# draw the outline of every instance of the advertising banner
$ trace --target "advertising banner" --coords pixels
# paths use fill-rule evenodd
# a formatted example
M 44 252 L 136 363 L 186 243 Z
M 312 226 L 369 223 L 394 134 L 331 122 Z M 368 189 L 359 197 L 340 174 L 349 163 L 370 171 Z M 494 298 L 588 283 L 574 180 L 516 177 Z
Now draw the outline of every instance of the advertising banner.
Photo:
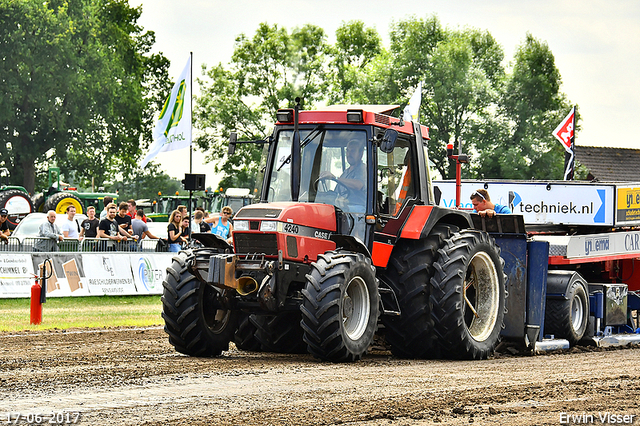
M 172 263 L 172 256 L 161 256 L 145 253 L 132 253 L 130 256 L 130 264 L 135 284 L 138 294 L 162 294 L 163 290 L 162 283 L 166 274 L 166 270 Z
M 617 186 L 616 219 L 616 224 L 619 225 L 635 226 L 640 225 L 640 185 L 633 186 Z
M 49 257 L 53 266 L 53 271 L 46 270 L 47 282 L 47 297 L 56 297 L 85 296 L 89 295 L 88 289 L 84 283 L 84 275 L 82 267 L 81 255 L 78 253 L 56 253 L 52 254 L 46 253 L 35 253 L 31 255 L 34 269 L 42 277 L 42 269 L 45 264 L 45 260 Z
M 3 253 L 0 259 L 0 298 L 30 297 L 31 286 L 35 284 L 33 265 L 29 254 L 23 254 Z
M 85 271 L 85 279 L 90 293 L 94 295 L 132 295 L 137 294 L 137 292 L 133 278 L 128 253 L 101 253 L 95 254 L 82 255 L 82 258 Z
M 471 193 L 477 189 L 484 188 L 489 192 L 492 203 L 510 207 L 513 213 L 523 215 L 525 224 L 554 224 L 608 226 L 614 226 L 614 185 L 582 184 L 575 184 L 548 182 L 468 182 L 462 182 L 461 195 L 461 203 L 463 208 L 473 209 L 470 198 Z M 440 206 L 447 207 L 455 207 L 456 181 L 434 181 L 433 184 L 439 188 L 442 193 Z

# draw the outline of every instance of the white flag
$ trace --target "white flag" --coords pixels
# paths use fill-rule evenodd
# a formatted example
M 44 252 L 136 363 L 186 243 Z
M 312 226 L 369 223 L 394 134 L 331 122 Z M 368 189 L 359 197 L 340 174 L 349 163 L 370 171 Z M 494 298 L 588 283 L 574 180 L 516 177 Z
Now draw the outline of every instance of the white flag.
M 191 98 L 192 94 L 191 81 L 191 54 L 185 67 L 173 88 L 163 107 L 153 132 L 154 141 L 150 148 L 149 152 L 139 165 L 143 168 L 160 152 L 170 151 L 185 148 L 191 146 L 191 131 L 192 127 L 191 118 Z
M 416 121 L 418 118 L 421 101 L 422 86 L 420 81 L 416 90 L 410 99 L 408 105 L 404 108 L 403 119 L 406 121 Z

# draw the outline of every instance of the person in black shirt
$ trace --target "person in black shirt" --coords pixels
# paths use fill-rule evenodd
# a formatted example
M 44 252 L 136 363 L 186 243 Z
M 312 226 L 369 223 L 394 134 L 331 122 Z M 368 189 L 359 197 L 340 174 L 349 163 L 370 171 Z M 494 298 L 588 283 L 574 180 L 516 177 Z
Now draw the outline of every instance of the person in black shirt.
M 129 234 L 121 228 L 119 226 L 115 220 L 116 214 L 116 207 L 111 205 L 108 209 L 107 217 L 99 222 L 97 237 L 112 240 L 107 242 L 106 250 L 115 250 L 115 242 L 124 241 L 126 242 Z
M 89 206 L 87 210 L 87 218 L 81 224 L 81 228 L 80 237 L 93 238 L 97 238 L 97 232 L 100 221 L 96 218 L 95 213 L 95 207 Z
M 132 218 L 127 215 L 128 208 L 128 204 L 126 202 L 122 202 L 119 206 L 119 211 L 115 218 L 115 220 L 121 229 L 125 230 L 131 237 L 133 230 L 132 232 L 131 222 Z
M 11 232 L 8 226 L 7 217 L 8 219 L 8 210 L 4 208 L 0 209 L 0 241 L 3 241 L 4 243 L 8 243 L 8 236 L 9 238 Z
M 168 229 L 168 234 L 169 252 L 179 252 L 182 244 L 182 238 L 183 233 L 182 224 L 182 214 L 178 210 L 174 210 L 171 214 L 169 221 Z

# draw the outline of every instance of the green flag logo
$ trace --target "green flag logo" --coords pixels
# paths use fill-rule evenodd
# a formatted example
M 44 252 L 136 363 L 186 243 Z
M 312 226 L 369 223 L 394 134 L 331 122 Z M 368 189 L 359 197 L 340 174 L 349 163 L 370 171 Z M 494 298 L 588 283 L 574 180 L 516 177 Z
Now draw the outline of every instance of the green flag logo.
M 164 132 L 165 137 L 168 136 L 169 130 L 173 127 L 177 127 L 182 117 L 183 113 L 186 89 L 186 85 L 185 80 L 182 80 L 179 87 L 171 116 L 167 124 L 167 126 Z M 161 121 L 167 111 L 167 108 L 169 104 L 169 98 L 166 100 L 160 115 L 160 119 Z

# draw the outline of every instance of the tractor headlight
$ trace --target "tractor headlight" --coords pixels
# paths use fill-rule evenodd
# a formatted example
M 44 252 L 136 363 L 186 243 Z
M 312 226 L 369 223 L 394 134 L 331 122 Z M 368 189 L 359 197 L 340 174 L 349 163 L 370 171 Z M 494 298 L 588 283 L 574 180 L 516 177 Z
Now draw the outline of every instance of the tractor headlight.
M 260 225 L 260 231 L 265 232 L 275 232 L 277 229 L 277 221 L 262 221 Z
M 249 221 L 243 220 L 235 220 L 233 226 L 234 226 L 234 230 L 243 231 L 248 231 L 249 229 Z

